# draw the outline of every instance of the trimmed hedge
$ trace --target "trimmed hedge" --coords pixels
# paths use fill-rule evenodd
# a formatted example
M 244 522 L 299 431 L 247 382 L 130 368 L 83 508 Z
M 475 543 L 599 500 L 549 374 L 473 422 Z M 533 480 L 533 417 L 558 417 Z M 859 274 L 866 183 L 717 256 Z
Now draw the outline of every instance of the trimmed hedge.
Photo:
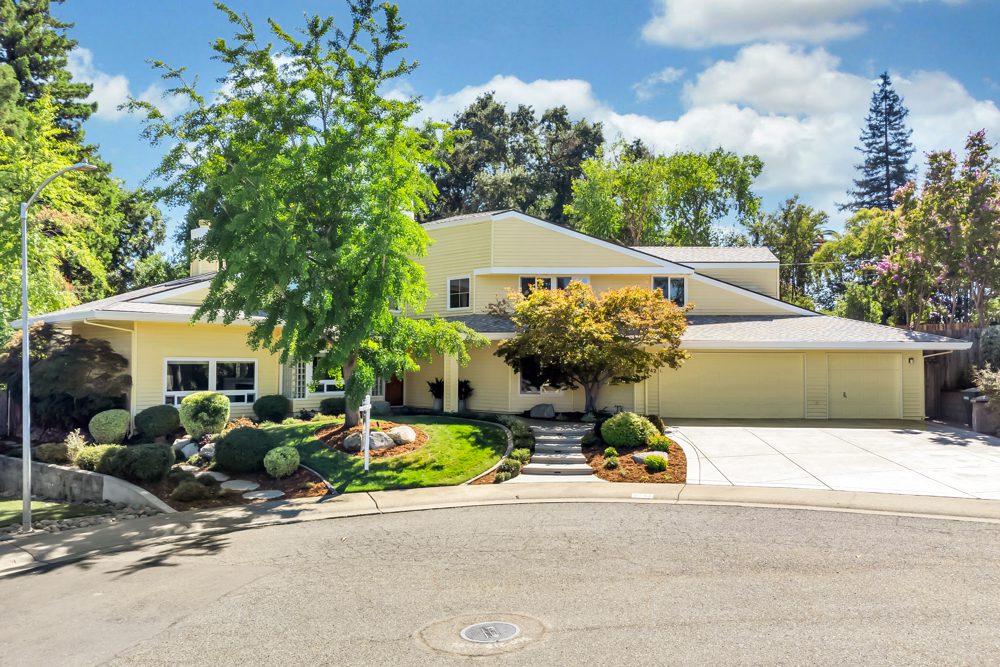
M 215 460 L 219 468 L 233 472 L 253 472 L 263 469 L 265 455 L 277 445 L 274 437 L 265 430 L 244 427 L 234 429 L 228 433 L 216 443 Z
M 147 482 L 163 480 L 168 474 L 175 459 L 174 450 L 169 445 L 141 444 L 127 447 L 120 445 L 96 445 L 84 447 L 77 458 L 77 466 L 82 469 L 110 475 L 137 482 Z
M 270 476 L 277 479 L 290 476 L 298 469 L 300 462 L 300 458 L 298 450 L 293 447 L 287 446 L 281 446 L 268 451 L 263 460 L 263 464 L 266 471 Z
M 135 418 L 135 425 L 138 432 L 143 438 L 153 439 L 170 435 L 180 430 L 181 425 L 179 411 L 173 405 L 156 405 L 140 411 Z
M 617 447 L 630 447 L 643 446 L 654 436 L 659 435 L 654 425 L 646 418 L 631 412 L 623 412 L 615 415 L 602 424 L 601 431 L 601 437 L 609 445 Z
M 226 396 L 213 392 L 204 391 L 192 394 L 185 397 L 182 401 L 179 413 L 181 423 L 191 438 L 199 438 L 207 434 L 221 432 L 228 422 L 230 414 L 230 401 Z
M 256 400 L 253 405 L 253 410 L 257 417 L 262 421 L 267 421 L 279 423 L 291 415 L 292 405 L 291 401 L 283 395 L 267 395 Z
M 121 445 L 101 444 L 85 446 L 77 457 L 77 465 L 80 469 L 118 476 L 122 469 L 120 462 L 122 452 L 127 448 Z
M 319 409 L 320 413 L 327 416 L 338 416 L 344 414 L 346 410 L 346 399 L 343 397 L 329 397 L 324 399 L 320 402 Z
M 96 442 L 103 444 L 116 444 L 122 442 L 127 434 L 130 420 L 130 415 L 128 411 L 120 409 L 114 409 L 100 412 L 93 416 L 88 425 L 88 429 Z

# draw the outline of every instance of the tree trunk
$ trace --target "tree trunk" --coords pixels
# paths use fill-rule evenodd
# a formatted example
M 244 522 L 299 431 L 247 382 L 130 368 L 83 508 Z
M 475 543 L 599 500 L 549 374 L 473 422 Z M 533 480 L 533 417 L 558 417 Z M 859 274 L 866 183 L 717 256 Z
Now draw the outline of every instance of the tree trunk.
M 601 382 L 584 384 L 585 398 L 585 413 L 596 413 L 596 407 L 597 401 L 601 388 Z
M 360 415 L 357 404 L 355 406 L 349 398 L 345 402 L 345 426 L 349 428 L 360 424 Z M 356 355 L 352 353 L 342 368 L 342 374 L 344 382 L 346 388 L 356 366 Z

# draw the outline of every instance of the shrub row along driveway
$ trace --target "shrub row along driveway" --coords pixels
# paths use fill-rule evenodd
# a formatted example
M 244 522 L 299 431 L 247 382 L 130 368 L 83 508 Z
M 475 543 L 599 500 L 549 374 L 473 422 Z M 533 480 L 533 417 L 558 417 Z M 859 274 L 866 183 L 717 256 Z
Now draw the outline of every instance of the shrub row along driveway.
M 896 421 L 813 422 L 797 420 L 682 420 L 672 424 L 673 435 L 682 441 L 688 453 L 688 483 L 809 488 L 996 499 L 1000 499 L 1000 439 L 932 424 Z

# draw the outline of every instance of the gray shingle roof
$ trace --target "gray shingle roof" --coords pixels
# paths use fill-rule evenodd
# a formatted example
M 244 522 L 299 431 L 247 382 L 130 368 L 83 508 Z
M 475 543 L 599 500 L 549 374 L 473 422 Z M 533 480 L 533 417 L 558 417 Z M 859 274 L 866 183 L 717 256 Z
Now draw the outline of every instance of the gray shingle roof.
M 480 218 L 485 219 L 493 215 L 510 211 L 514 209 L 500 209 L 498 210 L 493 210 L 462 214 L 433 220 L 425 221 L 420 224 L 427 225 L 434 225 L 444 223 L 448 223 L 465 220 L 478 219 Z
M 635 250 L 677 263 L 719 263 L 742 262 L 779 262 L 776 257 L 767 247 L 715 247 L 693 246 L 635 246 Z
M 730 344 L 779 349 L 783 346 L 794 347 L 857 347 L 863 349 L 866 344 L 875 347 L 900 347 L 932 349 L 953 349 L 968 346 L 965 342 L 941 336 L 824 315 L 799 316 L 706 316 L 690 315 L 688 319 L 689 324 L 683 338 L 685 344 L 701 347 Z M 444 318 L 450 321 L 460 321 L 482 334 L 514 333 L 515 329 L 510 317 L 494 315 L 474 314 Z

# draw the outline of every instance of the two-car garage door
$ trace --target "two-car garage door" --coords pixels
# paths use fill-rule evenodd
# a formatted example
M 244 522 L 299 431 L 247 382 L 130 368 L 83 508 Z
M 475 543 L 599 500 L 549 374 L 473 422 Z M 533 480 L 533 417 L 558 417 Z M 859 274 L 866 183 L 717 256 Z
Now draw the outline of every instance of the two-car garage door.
M 694 352 L 678 371 L 663 369 L 658 374 L 659 413 L 666 417 L 727 418 L 806 418 L 807 376 L 810 383 L 809 400 L 818 401 L 830 418 L 900 418 L 901 355 L 888 353 L 813 353 L 808 356 L 804 353 L 738 353 Z

